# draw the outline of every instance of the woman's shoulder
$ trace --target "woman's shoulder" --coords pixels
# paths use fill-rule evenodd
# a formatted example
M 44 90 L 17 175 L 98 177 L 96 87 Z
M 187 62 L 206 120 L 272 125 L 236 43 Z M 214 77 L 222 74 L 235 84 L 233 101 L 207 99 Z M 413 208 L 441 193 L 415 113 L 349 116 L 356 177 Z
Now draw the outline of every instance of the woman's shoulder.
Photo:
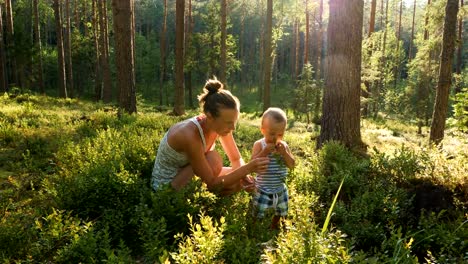
M 174 125 L 169 129 L 168 134 L 168 140 L 172 146 L 186 146 L 188 143 L 193 144 L 194 140 L 200 139 L 198 129 L 194 123 L 189 120 L 185 120 L 178 123 Z

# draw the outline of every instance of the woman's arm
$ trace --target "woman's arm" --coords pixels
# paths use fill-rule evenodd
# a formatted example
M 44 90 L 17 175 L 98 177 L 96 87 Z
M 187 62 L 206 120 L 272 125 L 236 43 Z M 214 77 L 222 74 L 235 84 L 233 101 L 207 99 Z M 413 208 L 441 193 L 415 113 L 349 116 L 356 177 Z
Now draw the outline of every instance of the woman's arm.
M 241 166 L 224 175 L 219 176 L 215 175 L 203 152 L 203 148 L 202 143 L 198 140 L 187 141 L 187 137 L 185 137 L 186 144 L 184 144 L 189 161 L 195 174 L 199 176 L 207 185 L 208 189 L 213 190 L 218 190 L 221 186 L 221 190 L 225 186 L 229 186 L 237 183 L 253 171 L 260 171 L 266 169 L 265 165 L 269 162 L 267 158 L 259 158 L 251 161 L 247 164 Z M 240 154 L 234 143 L 235 149 L 228 143 L 226 152 L 229 157 L 239 164 L 240 164 Z M 237 149 L 238 156 L 236 156 L 236 151 Z
M 244 165 L 245 165 L 245 163 L 241 155 L 233 137 L 232 133 L 229 133 L 228 135 L 220 137 L 219 139 L 224 150 L 230 161 L 232 169 L 234 170 Z

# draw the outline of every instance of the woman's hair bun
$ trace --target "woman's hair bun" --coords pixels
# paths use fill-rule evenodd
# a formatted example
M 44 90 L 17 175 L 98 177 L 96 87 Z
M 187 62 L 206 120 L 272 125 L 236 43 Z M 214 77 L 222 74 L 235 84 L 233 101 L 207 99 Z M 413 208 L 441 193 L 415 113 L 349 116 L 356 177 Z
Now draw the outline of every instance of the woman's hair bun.
M 216 93 L 220 90 L 223 89 L 223 85 L 219 80 L 215 79 L 211 79 L 207 81 L 204 88 L 207 90 L 208 94 L 211 94 Z

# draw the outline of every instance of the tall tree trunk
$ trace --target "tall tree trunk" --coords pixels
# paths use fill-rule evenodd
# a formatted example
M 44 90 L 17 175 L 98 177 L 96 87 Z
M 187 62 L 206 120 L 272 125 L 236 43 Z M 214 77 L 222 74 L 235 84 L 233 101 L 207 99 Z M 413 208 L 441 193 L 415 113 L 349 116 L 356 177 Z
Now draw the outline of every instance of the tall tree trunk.
M 223 84 L 227 86 L 226 80 L 227 60 L 226 42 L 227 34 L 227 28 L 226 30 L 227 22 L 227 0 L 221 0 L 221 28 L 220 59 L 220 80 Z
M 295 44 L 296 42 L 295 49 L 295 77 L 296 81 L 299 75 L 299 68 L 300 62 L 299 58 L 300 50 L 300 42 L 301 44 L 300 37 L 300 23 L 297 19 L 296 21 L 296 30 L 295 35 L 296 39 Z
M 272 67 L 272 24 L 273 4 L 273 0 L 267 0 L 266 26 L 265 34 L 264 57 L 265 64 L 264 69 L 264 81 L 263 104 L 263 111 L 267 110 L 270 106 L 271 102 L 270 93 L 271 75 Z
M 98 0 L 92 0 L 92 22 L 93 36 L 95 52 L 95 63 L 94 67 L 95 73 L 95 100 L 98 101 L 102 99 L 102 81 L 101 60 L 99 42 L 100 37 L 99 26 L 99 22 L 98 9 L 97 4 L 98 6 Z
M 239 61 L 241 62 L 240 79 L 240 84 L 241 82 L 240 89 L 240 94 L 243 95 L 243 88 L 245 85 L 246 63 L 247 62 L 245 54 L 245 17 L 246 19 L 245 12 L 245 3 L 244 1 L 241 7 L 242 8 L 241 21 L 241 26 L 239 38 Z
M 309 32 L 309 15 L 308 4 L 308 0 L 305 1 L 305 2 L 306 28 L 305 36 L 304 53 L 304 57 L 303 61 L 305 66 L 308 62 L 309 60 L 309 37 L 310 39 Z
M 132 0 L 112 0 L 113 15 L 114 23 L 115 45 L 115 56 L 117 75 L 117 85 L 119 93 L 119 103 L 120 111 L 124 111 L 131 114 L 137 112 L 136 103 L 136 90 L 134 64 L 134 32 L 133 27 L 134 7 L 133 9 L 134 1 Z
M 163 89 L 165 77 L 166 65 L 166 36 L 167 24 L 166 26 L 167 20 L 167 0 L 164 0 L 164 8 L 162 29 L 160 33 L 160 70 L 159 91 L 159 103 L 162 107 L 163 103 Z
M 72 61 L 71 36 L 71 29 L 70 6 L 70 0 L 65 0 L 65 21 L 66 25 L 65 30 L 65 36 L 64 40 L 65 52 L 66 70 L 67 78 L 67 88 L 71 98 L 75 97 L 74 92 L 73 78 Z
M 375 24 L 376 4 L 376 0 L 372 0 L 371 5 L 371 10 L 369 23 L 368 38 L 370 38 L 371 37 L 375 30 Z M 365 99 L 369 98 L 372 93 L 371 86 L 371 84 L 368 80 L 364 82 L 366 89 L 362 91 L 362 95 Z M 366 102 L 363 106 L 362 116 L 367 117 L 369 113 L 369 106 Z M 368 51 L 369 57 L 371 57 L 373 52 L 373 46 L 371 45 Z
M 321 87 L 320 82 L 321 84 L 323 70 L 322 69 L 322 59 L 323 37 L 323 0 L 318 0 L 320 1 L 319 5 L 318 18 L 318 27 L 317 48 L 317 52 L 316 75 L 315 73 L 316 79 L 316 83 Z M 314 118 L 314 122 L 318 122 L 320 118 L 321 97 L 321 93 L 316 93 L 315 103 L 315 107 L 314 111 L 315 115 Z
M 82 1 L 82 10 L 83 18 L 84 32 L 84 36 L 88 36 L 89 35 L 88 24 L 88 1 Z
M 74 26 L 79 32 L 80 30 L 80 15 L 79 11 L 80 11 L 78 7 L 79 2 L 78 0 L 74 0 L 73 6 L 74 8 L 73 14 L 75 26 Z M 82 2 L 87 2 L 85 1 L 84 1 Z M 85 15 L 85 13 L 82 14 Z
M 324 91 L 324 96 L 322 112 L 321 130 L 317 146 L 319 149 L 327 142 L 331 140 L 335 140 L 352 149 L 356 148 L 360 150 L 364 149 L 364 145 L 361 139 L 360 124 L 360 95 L 361 73 L 361 59 L 363 15 L 363 0 L 330 0 L 329 8 L 330 10 L 330 18 L 328 28 L 328 44 L 326 84 Z
M 445 124 L 448 107 L 449 87 L 450 89 L 452 74 L 452 64 L 455 46 L 457 17 L 459 7 L 458 6 L 458 0 L 448 0 L 445 11 L 444 32 L 443 31 L 442 49 L 440 58 L 439 75 L 436 92 L 435 104 L 432 118 L 432 122 L 430 134 L 430 141 L 436 144 L 440 144 L 444 137 Z
M 34 44 L 36 48 L 37 51 L 36 51 L 38 55 L 36 64 L 37 80 L 37 84 L 40 90 L 41 94 L 45 95 L 45 91 L 43 79 L 43 74 L 42 53 L 41 37 L 40 32 L 39 16 L 38 5 L 38 0 L 33 0 L 34 23 Z
M 174 114 L 179 116 L 185 114 L 184 100 L 185 102 L 184 89 L 184 18 L 185 4 L 185 0 L 176 0 L 176 33 L 175 66 L 175 90 L 174 111 L 173 109 Z
M 108 103 L 112 101 L 112 85 L 110 68 L 109 61 L 109 50 L 108 31 L 107 2 L 98 0 L 99 5 L 100 27 L 100 45 L 101 61 L 101 65 L 103 81 L 103 92 L 102 97 L 103 101 Z M 129 0 L 125 0 L 125 2 Z
M 5 22 L 6 30 L 6 46 L 8 53 L 8 58 L 10 69 L 10 76 L 9 80 L 11 80 L 9 84 L 12 85 L 20 86 L 18 75 L 17 64 L 16 57 L 13 51 L 14 43 L 14 33 L 13 16 L 11 0 L 5 0 L 5 10 L 6 24 Z
M 191 49 L 192 41 L 192 33 L 194 25 L 192 14 L 192 0 L 188 0 L 188 6 L 186 22 L 185 44 L 185 48 L 184 50 L 185 54 L 184 56 L 184 60 L 193 59 L 191 56 L 187 55 L 187 51 L 188 53 L 192 48 Z M 194 102 L 192 84 L 192 70 L 191 68 L 187 70 L 185 78 L 185 85 L 188 92 L 189 105 L 192 109 L 194 106 Z
M 66 71 L 65 68 L 64 47 L 63 38 L 62 26 L 61 11 L 61 7 L 60 0 L 55 0 L 53 5 L 56 23 L 57 44 L 58 62 L 58 76 L 59 74 L 58 83 L 58 93 L 60 97 L 64 98 L 68 98 L 67 91 Z
M 6 67 L 6 50 L 4 44 L 4 40 L 3 21 L 2 6 L 0 3 L 0 90 L 2 93 L 8 91 L 8 83 Z
M 429 68 L 429 63 L 424 66 L 426 68 L 422 71 L 422 75 L 420 78 L 419 82 L 417 83 L 416 108 L 418 120 L 418 129 L 417 134 L 422 135 L 423 118 L 428 115 L 425 113 L 427 112 L 426 107 L 426 101 L 428 98 L 428 93 L 429 89 L 428 87 L 430 83 L 429 78 L 426 74 L 430 71 Z M 426 13 L 425 18 L 424 33 L 423 38 L 426 42 L 429 38 L 428 28 L 429 20 L 429 16 L 427 12 Z M 430 5 L 432 0 L 428 0 L 426 8 L 429 8 Z M 430 55 L 428 52 L 426 60 L 430 62 Z M 426 120 L 427 122 L 427 117 Z
M 461 16 L 458 21 L 458 37 L 457 54 L 456 73 L 461 76 L 462 62 L 463 58 L 462 54 L 463 44 L 463 39 L 462 35 L 463 29 L 463 16 Z M 455 88 L 455 93 L 457 93 L 461 92 L 462 87 L 461 86 L 461 82 L 458 82 Z M 462 9 L 464 4 L 463 0 L 460 0 L 460 6 Z
M 396 90 L 397 83 L 399 79 L 399 73 L 400 55 L 399 57 L 400 49 L 401 29 L 402 12 L 403 6 L 403 0 L 400 0 L 399 15 L 399 19 L 397 31 L 397 37 L 396 56 L 396 63 L 394 67 L 394 87 Z
M 412 19 L 411 37 L 410 39 L 408 53 L 408 64 L 410 64 L 412 59 L 412 54 L 414 38 L 415 19 L 416 7 L 416 0 L 414 0 L 413 12 Z
M 385 70 L 387 62 L 386 59 L 386 49 L 387 35 L 388 29 L 387 31 L 388 23 L 388 11 L 389 5 L 388 0 L 386 0 L 385 3 L 385 11 L 383 28 L 384 32 L 382 46 L 382 58 L 380 64 L 380 68 L 381 74 L 379 82 L 373 91 L 373 101 L 374 101 L 373 105 L 373 110 L 374 118 L 377 117 L 379 110 L 380 91 L 383 89 L 385 78 Z

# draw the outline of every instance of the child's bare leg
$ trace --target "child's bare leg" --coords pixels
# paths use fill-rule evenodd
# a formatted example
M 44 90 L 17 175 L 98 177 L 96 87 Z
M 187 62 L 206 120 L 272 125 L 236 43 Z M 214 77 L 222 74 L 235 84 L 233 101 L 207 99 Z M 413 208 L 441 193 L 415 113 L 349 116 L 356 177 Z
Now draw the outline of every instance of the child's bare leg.
M 281 219 L 281 216 L 277 215 L 274 215 L 272 221 L 270 228 L 271 229 L 278 230 L 279 228 L 279 223 Z

